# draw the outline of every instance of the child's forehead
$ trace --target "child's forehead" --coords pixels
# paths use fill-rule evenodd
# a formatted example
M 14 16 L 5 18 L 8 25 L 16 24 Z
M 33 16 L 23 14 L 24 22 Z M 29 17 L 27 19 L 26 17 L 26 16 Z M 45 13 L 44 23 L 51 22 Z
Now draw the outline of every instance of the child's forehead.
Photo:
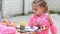
M 36 5 L 37 4 L 32 4 L 32 8 L 44 8 L 44 7 Z
M 37 8 L 40 7 L 35 4 L 32 4 L 32 8 Z
M 37 7 L 37 5 L 36 4 L 32 4 L 33 7 Z
M 43 8 L 43 7 L 36 4 L 32 4 L 32 8 Z

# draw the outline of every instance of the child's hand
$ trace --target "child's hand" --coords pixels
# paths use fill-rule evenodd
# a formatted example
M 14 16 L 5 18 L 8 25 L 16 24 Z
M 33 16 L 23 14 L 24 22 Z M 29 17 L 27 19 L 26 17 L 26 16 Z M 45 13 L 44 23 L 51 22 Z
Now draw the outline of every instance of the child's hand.
M 38 32 L 30 32 L 30 34 L 38 34 Z
M 39 22 L 35 22 L 34 25 L 35 26 L 39 26 Z
M 17 28 L 16 27 L 16 22 L 11 22 L 10 26 L 13 27 Z

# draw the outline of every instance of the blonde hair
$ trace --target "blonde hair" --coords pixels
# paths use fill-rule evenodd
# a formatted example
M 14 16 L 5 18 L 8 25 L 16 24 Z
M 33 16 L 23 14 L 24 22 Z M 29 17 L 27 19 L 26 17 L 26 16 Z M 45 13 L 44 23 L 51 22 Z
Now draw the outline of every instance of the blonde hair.
M 9 24 L 9 23 L 8 19 L 2 19 L 1 22 L 1 24 L 8 26 Z

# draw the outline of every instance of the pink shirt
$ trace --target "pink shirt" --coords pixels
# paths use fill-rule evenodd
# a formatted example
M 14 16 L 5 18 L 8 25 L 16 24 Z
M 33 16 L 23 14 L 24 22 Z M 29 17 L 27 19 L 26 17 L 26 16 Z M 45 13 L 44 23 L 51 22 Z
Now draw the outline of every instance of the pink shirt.
M 16 34 L 16 29 L 13 27 L 8 27 L 0 24 L 0 34 Z
M 29 22 L 29 26 L 32 26 L 30 27 L 34 26 L 34 23 L 38 21 L 40 23 L 39 26 L 41 26 L 45 25 L 47 29 L 38 33 L 39 34 L 49 34 L 49 27 L 52 33 L 53 34 L 57 34 L 57 30 L 54 24 L 51 26 L 50 25 L 49 21 L 45 18 L 50 14 L 46 13 L 45 14 L 39 17 L 34 15 L 35 14 L 32 15 Z

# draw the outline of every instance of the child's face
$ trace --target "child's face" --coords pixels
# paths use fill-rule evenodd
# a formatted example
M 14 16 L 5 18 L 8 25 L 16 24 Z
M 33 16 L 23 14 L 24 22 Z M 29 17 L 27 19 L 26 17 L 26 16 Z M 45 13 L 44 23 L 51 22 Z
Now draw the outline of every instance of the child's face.
M 36 5 L 37 4 L 32 4 L 33 13 L 38 16 L 42 15 L 43 13 L 44 15 L 44 8 Z

